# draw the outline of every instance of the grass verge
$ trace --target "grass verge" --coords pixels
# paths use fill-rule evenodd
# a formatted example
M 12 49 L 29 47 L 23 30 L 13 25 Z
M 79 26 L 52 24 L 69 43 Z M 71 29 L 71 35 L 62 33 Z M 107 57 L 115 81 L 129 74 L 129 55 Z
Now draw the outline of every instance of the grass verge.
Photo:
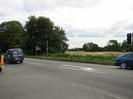
M 51 60 L 66 61 L 76 62 L 87 63 L 101 64 L 108 65 L 114 65 L 115 59 L 117 56 L 118 55 L 111 55 L 113 54 L 109 55 L 105 56 L 107 55 L 103 56 L 104 55 L 79 55 L 65 54 L 52 54 L 48 56 L 44 55 L 38 56 L 27 56 L 25 57 L 32 58 L 42 59 Z

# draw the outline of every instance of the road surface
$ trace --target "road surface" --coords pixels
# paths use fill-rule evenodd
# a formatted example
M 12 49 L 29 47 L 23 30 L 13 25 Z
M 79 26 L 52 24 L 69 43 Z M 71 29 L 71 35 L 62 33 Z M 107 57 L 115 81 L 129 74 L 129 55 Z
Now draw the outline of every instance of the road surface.
M 113 66 L 99 65 L 93 64 L 89 64 L 70 62 L 53 61 L 47 60 L 42 60 L 26 58 L 23 64 L 6 64 L 6 66 L 4 70 L 0 75 L 0 99 L 133 99 L 133 70 L 122 70 L 117 67 Z

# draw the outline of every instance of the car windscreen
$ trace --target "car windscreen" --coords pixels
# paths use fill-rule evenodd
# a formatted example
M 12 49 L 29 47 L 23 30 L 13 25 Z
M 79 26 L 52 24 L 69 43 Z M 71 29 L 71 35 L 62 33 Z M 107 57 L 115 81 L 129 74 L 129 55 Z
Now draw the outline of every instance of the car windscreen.
M 16 50 L 15 50 L 11 53 L 14 55 L 22 55 L 23 54 L 22 51 Z
M 129 58 L 133 58 L 133 54 L 127 54 L 123 57 Z

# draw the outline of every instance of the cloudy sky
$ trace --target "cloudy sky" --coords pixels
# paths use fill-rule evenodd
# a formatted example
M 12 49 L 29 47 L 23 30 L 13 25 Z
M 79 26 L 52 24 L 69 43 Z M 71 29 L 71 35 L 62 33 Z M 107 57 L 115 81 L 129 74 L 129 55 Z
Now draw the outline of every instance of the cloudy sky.
M 69 40 L 69 48 L 80 47 L 82 47 L 83 44 L 87 42 L 93 42 L 98 44 L 101 46 L 105 46 L 108 40 L 113 39 L 115 39 L 121 42 L 122 41 L 126 39 L 126 34 L 130 32 L 133 32 L 133 0 L 0 0 L 0 23 L 4 21 L 15 20 L 19 20 L 23 25 L 29 16 L 33 15 L 38 16 L 45 16 L 50 18 L 55 24 L 60 26 L 63 27 L 66 32 L 66 35 Z

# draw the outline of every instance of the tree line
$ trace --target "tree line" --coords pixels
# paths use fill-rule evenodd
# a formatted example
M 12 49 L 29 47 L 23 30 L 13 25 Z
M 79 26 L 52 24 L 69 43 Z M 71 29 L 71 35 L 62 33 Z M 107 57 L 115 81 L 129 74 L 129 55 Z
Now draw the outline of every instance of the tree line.
M 48 52 L 51 53 L 61 53 L 65 52 L 68 48 L 67 40 L 68 42 L 68 40 L 65 34 L 65 33 L 64 29 L 59 26 L 55 25 L 49 18 L 42 16 L 38 17 L 34 16 L 30 16 L 26 22 L 26 23 L 22 25 L 19 21 L 12 21 L 2 22 L 0 25 L 0 50 L 1 48 L 2 52 L 6 52 L 7 49 L 12 48 L 21 48 L 23 49 L 25 53 L 33 55 L 38 54 L 43 54 Z M 109 40 L 107 43 L 107 45 L 103 47 L 100 47 L 99 45 L 92 42 L 90 42 L 83 44 L 82 48 L 77 48 L 71 49 L 69 50 L 74 50 L 79 51 L 77 50 L 90 51 L 132 51 L 132 47 L 129 43 L 128 45 L 125 39 L 122 43 L 120 43 L 116 40 Z
M 125 40 L 121 43 L 120 43 L 116 40 L 109 40 L 107 43 L 107 45 L 103 47 L 100 47 L 99 45 L 92 42 L 90 42 L 83 44 L 82 48 L 74 48 L 69 50 L 74 51 L 125 51 L 123 52 L 128 51 L 132 51 L 133 47 L 132 45 L 126 43 L 128 42 Z
M 61 27 L 54 24 L 49 18 L 41 16 L 40 17 L 30 16 L 26 22 L 25 25 L 23 25 L 18 21 L 14 21 L 2 22 L 0 25 L 0 48 L 4 53 L 7 49 L 12 48 L 18 48 L 18 47 L 23 49 L 27 54 L 36 54 L 36 52 L 42 54 L 42 53 L 46 53 L 48 51 L 51 53 L 65 52 L 68 48 L 67 40 L 68 42 L 68 40 L 65 34 L 65 31 Z

